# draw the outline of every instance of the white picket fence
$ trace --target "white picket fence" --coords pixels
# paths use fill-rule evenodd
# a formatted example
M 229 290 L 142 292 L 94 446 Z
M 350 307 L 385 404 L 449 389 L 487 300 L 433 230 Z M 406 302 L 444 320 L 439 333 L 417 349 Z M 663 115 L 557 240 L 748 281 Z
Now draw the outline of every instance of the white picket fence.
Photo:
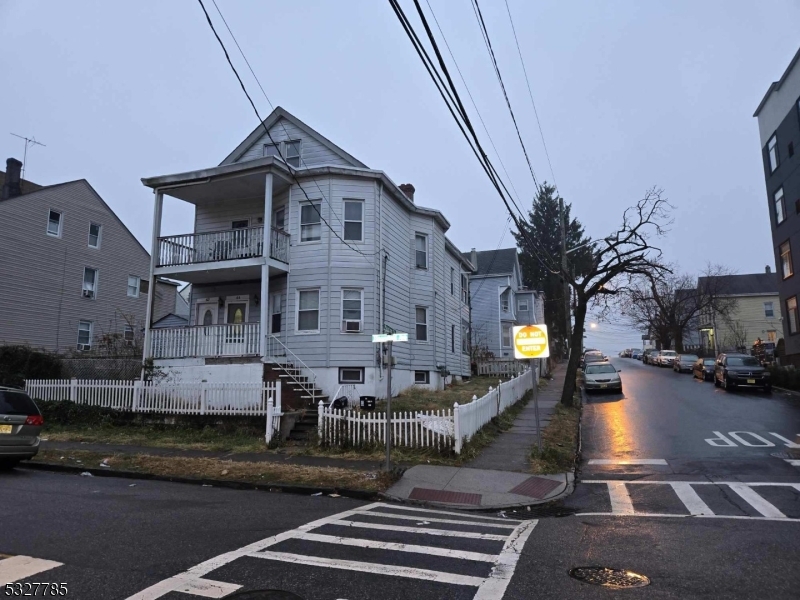
M 497 388 L 489 388 L 488 393 L 479 399 L 476 395 L 471 402 L 463 405 L 455 404 L 453 409 L 392 413 L 391 426 L 392 445 L 396 447 L 430 448 L 440 451 L 452 450 L 459 454 L 467 441 L 493 418 L 521 399 L 533 384 L 532 372 L 528 370 L 513 379 L 499 384 Z M 318 434 L 320 445 L 355 447 L 386 444 L 386 413 L 329 408 L 320 403 L 318 409 Z

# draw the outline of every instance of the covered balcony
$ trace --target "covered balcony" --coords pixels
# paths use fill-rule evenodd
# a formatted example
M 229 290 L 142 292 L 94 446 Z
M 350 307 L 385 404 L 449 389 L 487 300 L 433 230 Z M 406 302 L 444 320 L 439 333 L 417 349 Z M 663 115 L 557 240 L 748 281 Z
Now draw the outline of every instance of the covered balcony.
M 157 267 L 169 267 L 264 257 L 264 226 L 252 227 L 168 236 L 158 238 L 158 250 Z M 285 264 L 289 263 L 289 234 L 279 228 L 271 227 L 270 234 L 270 244 L 268 257 Z

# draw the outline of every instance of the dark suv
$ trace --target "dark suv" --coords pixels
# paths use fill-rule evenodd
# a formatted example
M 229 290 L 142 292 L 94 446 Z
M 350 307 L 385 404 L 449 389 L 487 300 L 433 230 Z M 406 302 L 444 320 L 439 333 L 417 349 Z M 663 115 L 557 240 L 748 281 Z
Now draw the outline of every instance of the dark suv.
M 43 418 L 37 406 L 27 393 L 22 390 L 0 387 L 0 470 L 12 468 L 21 460 L 33 458 L 38 452 L 40 439 L 39 435 L 43 425 Z
M 728 354 L 720 354 L 717 358 L 714 371 L 714 382 L 716 387 L 722 387 L 731 392 L 738 387 L 758 387 L 770 394 L 772 386 L 769 371 L 763 367 L 755 357 L 744 354 L 730 353 Z

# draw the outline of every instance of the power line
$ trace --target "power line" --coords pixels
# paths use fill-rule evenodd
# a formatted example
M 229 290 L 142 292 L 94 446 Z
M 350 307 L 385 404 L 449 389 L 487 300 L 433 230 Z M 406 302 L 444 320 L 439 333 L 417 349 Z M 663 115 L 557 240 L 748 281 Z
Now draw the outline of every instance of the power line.
M 520 58 L 524 75 L 529 93 L 530 100 L 533 108 L 545 153 L 553 180 L 554 186 L 558 189 L 557 184 L 552 165 L 547 148 L 543 132 L 534 100 L 524 60 L 521 51 L 509 5 L 507 0 L 505 2 L 514 38 Z
M 536 244 L 520 224 L 520 220 L 511 209 L 508 200 L 514 201 L 502 180 L 483 149 L 456 90 L 421 7 L 418 0 L 414 0 L 419 15 L 440 67 L 449 84 L 448 88 L 413 28 L 397 0 L 388 0 L 437 89 L 465 139 L 492 183 L 511 217 L 529 245 L 531 252 L 547 271 L 556 273 L 542 258 L 536 250 Z M 521 210 L 516 207 L 521 215 Z
M 501 88 L 520 143 L 533 180 L 537 190 L 539 187 L 534 171 L 517 123 L 500 71 L 487 29 L 479 5 L 478 0 L 472 0 L 473 8 L 485 41 L 495 72 L 496 76 Z
M 287 165 L 291 177 L 298 186 L 307 200 L 314 209 L 320 219 L 333 234 L 344 244 L 355 252 L 369 258 L 374 255 L 365 253 L 354 247 L 341 237 L 330 225 L 322 215 L 319 209 L 309 196 L 297 178 L 292 168 L 286 161 L 281 151 L 279 146 L 274 140 L 245 86 L 238 72 L 233 64 L 228 52 L 224 44 L 216 30 L 204 5 L 203 0 L 198 0 L 210 27 L 223 51 L 227 61 L 238 81 L 242 90 L 244 93 L 271 142 L 275 147 L 281 160 Z M 269 217 L 265 214 L 265 218 Z

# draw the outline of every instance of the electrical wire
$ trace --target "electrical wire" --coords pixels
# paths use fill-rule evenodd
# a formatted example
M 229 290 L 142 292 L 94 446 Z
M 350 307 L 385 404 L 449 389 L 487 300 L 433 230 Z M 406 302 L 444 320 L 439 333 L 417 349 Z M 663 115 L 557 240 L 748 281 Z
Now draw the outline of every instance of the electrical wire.
M 269 130 L 264 123 L 257 108 L 233 63 L 228 52 L 215 27 L 208 13 L 202 0 L 198 0 L 208 23 L 224 54 L 229 65 L 237 79 L 243 92 L 247 98 L 267 136 L 278 152 L 279 158 L 288 166 L 290 175 L 321 220 L 335 237 L 337 237 L 342 243 L 355 252 L 369 259 L 377 253 L 366 253 L 354 247 L 341 237 L 331 226 L 323 216 L 321 212 L 314 202 L 309 196 L 297 178 L 292 168 L 286 161 L 281 151 L 279 146 L 274 140 Z

